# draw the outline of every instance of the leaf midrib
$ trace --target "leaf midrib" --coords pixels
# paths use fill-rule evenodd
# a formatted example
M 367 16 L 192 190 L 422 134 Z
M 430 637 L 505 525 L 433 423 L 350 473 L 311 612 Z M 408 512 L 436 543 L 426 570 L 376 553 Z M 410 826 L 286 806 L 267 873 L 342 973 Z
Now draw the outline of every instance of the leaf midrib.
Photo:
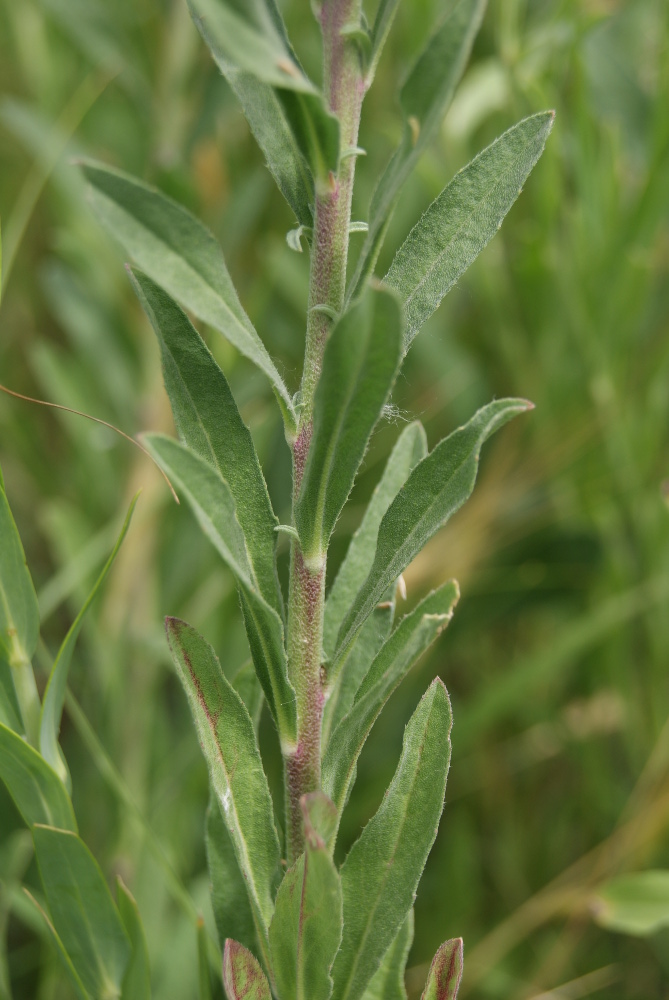
M 401 826 L 395 839 L 392 853 L 385 864 L 385 871 L 378 885 L 378 890 L 376 896 L 376 903 L 371 911 L 364 930 L 351 972 L 345 984 L 346 991 L 339 996 L 336 1000 L 346 1000 L 349 994 L 350 986 L 353 980 L 360 961 L 359 957 L 364 950 L 364 945 L 369 935 L 372 919 L 377 911 L 380 898 L 390 875 L 390 871 L 393 865 L 401 834 L 405 828 L 408 811 L 408 803 L 416 784 L 419 767 L 415 766 L 413 770 L 410 788 L 404 797 L 405 807 L 402 811 Z M 417 760 L 421 761 L 427 737 L 427 733 L 434 706 L 434 695 L 433 701 L 423 729 L 423 735 Z M 386 803 L 392 791 L 392 784 L 387 793 Z
M 516 166 L 521 159 L 520 155 L 511 162 L 508 168 L 490 185 L 478 199 L 473 210 L 464 216 L 461 225 L 454 231 L 450 240 L 438 254 L 423 276 L 405 301 L 405 310 L 408 311 L 409 305 L 442 261 L 443 257 L 447 255 L 468 224 L 479 214 L 481 206 L 502 183 Z M 444 193 L 450 189 L 455 183 L 469 168 L 465 166 L 447 187 Z M 487 151 L 485 150 L 480 155 L 481 160 Z M 477 156 L 472 165 L 480 161 Z M 493 143 L 492 149 L 497 144 Z

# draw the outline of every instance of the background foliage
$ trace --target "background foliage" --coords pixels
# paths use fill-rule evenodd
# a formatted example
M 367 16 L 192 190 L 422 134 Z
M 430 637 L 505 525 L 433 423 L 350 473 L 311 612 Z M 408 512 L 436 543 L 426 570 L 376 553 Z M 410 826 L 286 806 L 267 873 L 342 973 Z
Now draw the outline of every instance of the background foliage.
M 669 929 L 639 939 L 605 931 L 591 921 L 592 893 L 602 879 L 642 868 L 669 868 L 669 614 L 669 515 L 662 483 L 667 474 L 669 333 L 669 8 L 660 0 L 492 0 L 469 69 L 437 143 L 426 152 L 392 221 L 391 248 L 456 170 L 509 125 L 535 110 L 555 106 L 559 118 L 546 152 L 500 234 L 449 296 L 413 346 L 395 393 L 396 417 L 375 435 L 350 511 L 338 524 L 333 554 L 341 554 L 406 413 L 421 417 L 431 445 L 492 396 L 525 395 L 537 409 L 489 445 L 475 496 L 414 562 L 407 576 L 407 609 L 450 576 L 458 577 L 463 594 L 452 625 L 390 704 L 368 742 L 342 833 L 348 844 L 375 810 L 399 756 L 402 728 L 432 676 L 441 675 L 454 699 L 453 757 L 444 820 L 418 896 L 409 988 L 419 994 L 430 956 L 445 937 L 465 936 L 464 997 L 669 997 Z M 72 157 L 89 154 L 143 177 L 185 203 L 217 233 L 248 313 L 294 390 L 302 354 L 308 264 L 283 239 L 292 222 L 230 93 L 200 43 L 181 0 L 4 0 L 0 5 L 0 196 L 4 262 L 0 380 L 14 389 L 93 413 L 131 432 L 171 430 L 156 346 L 113 247 L 90 212 Z M 231 674 L 248 656 L 233 582 L 185 508 L 177 508 L 149 460 L 101 426 L 4 397 L 0 399 L 0 464 L 38 590 L 47 644 L 39 653 L 45 668 L 112 546 L 130 497 L 144 487 L 130 532 L 74 656 L 63 741 L 70 766 L 81 834 L 108 874 L 119 873 L 134 892 L 145 920 L 157 999 L 197 995 L 196 914 L 210 918 L 202 837 L 207 791 L 206 772 L 162 632 L 163 614 L 185 617 L 207 635 Z M 2 971 L 17 998 L 69 998 L 56 958 L 17 889 L 21 878 L 38 883 L 29 839 L 4 790 L 0 788 L 0 929 L 8 940 Z M 363 113 L 355 217 L 365 219 L 372 184 L 400 133 L 396 86 L 441 2 L 405 0 Z M 218 337 L 210 340 L 256 442 L 276 511 L 285 522 L 290 503 L 289 455 L 265 379 Z M 302 0 L 281 5 L 309 72 L 318 72 L 317 29 Z M 261 744 L 270 769 L 277 756 L 269 718 L 262 719 Z

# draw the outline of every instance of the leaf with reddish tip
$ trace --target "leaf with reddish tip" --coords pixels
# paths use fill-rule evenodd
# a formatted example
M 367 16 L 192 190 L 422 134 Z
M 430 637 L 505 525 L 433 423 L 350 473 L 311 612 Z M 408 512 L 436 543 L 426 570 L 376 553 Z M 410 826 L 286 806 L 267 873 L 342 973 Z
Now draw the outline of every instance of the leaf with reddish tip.
M 326 833 L 331 829 L 334 820 L 332 803 L 320 792 L 302 798 L 301 803 L 304 818 L 305 852 L 286 874 L 277 894 L 275 911 L 270 930 L 273 969 L 279 1000 L 329 1000 L 332 990 L 331 970 L 342 936 L 342 893 L 340 879 L 319 829 Z
M 433 960 L 429 971 L 425 988 L 421 1000 L 455 1000 L 461 982 L 463 967 L 463 938 L 456 938 L 447 941 L 440 946 Z
M 242 945 L 231 939 L 227 939 L 225 943 L 223 962 L 223 982 L 228 1000 L 271 1000 L 270 986 L 264 973 L 256 958 Z
M 273 912 L 273 888 L 280 861 L 279 843 L 274 823 L 272 802 L 251 719 L 240 697 L 224 675 L 213 649 L 198 632 L 179 619 L 167 618 L 166 625 L 168 640 L 176 668 L 187 695 L 209 772 L 211 786 L 232 841 L 238 866 L 243 874 L 261 948 L 265 956 L 268 951 L 267 928 Z

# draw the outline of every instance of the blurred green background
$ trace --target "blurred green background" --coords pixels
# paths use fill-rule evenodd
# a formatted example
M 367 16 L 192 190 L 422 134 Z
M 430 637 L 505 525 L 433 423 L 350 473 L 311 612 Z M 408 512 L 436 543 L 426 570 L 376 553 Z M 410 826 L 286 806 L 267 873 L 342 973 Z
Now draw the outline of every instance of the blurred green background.
M 422 160 L 396 211 L 379 272 L 416 218 L 457 169 L 510 124 L 536 110 L 555 107 L 558 119 L 547 149 L 499 234 L 415 341 L 395 394 L 398 417 L 378 430 L 333 545 L 333 572 L 405 417 L 420 416 L 432 445 L 493 396 L 526 395 L 537 408 L 488 444 L 475 496 L 409 569 L 407 607 L 451 575 L 459 579 L 463 595 L 451 627 L 388 705 L 365 750 L 341 835 L 348 844 L 373 812 L 396 765 L 404 724 L 430 679 L 438 672 L 453 695 L 454 750 L 444 819 L 419 892 L 408 982 L 411 997 L 419 996 L 434 949 L 448 936 L 465 936 L 464 998 L 669 998 L 669 929 L 643 939 L 610 933 L 593 924 L 590 901 L 597 884 L 620 872 L 669 867 L 669 238 L 669 4 L 662 0 L 491 0 L 472 60 L 438 141 Z M 131 434 L 172 427 L 155 342 L 123 272 L 121 252 L 101 233 L 72 160 L 89 154 L 155 183 L 197 213 L 219 236 L 243 303 L 294 390 L 300 373 L 309 262 L 284 242 L 292 221 L 234 101 L 190 23 L 183 0 L 0 0 L 0 197 L 4 272 L 0 335 L 0 381 L 15 390 L 95 414 Z M 82 835 L 109 874 L 119 871 L 136 894 L 147 930 L 157 1000 L 197 997 L 195 914 L 209 918 L 203 836 L 207 776 L 186 705 L 168 659 L 161 622 L 166 612 L 187 618 L 213 642 L 231 674 L 248 655 L 232 578 L 145 456 L 102 426 L 0 395 L 0 464 L 37 587 L 47 640 L 38 663 L 43 673 L 111 546 L 130 496 L 143 487 L 139 508 L 104 595 L 88 619 L 74 660 L 63 738 Z M 36 881 L 29 836 L 0 787 L 0 931 L 8 942 L 3 967 L 15 1000 L 64 1000 L 72 995 L 18 888 Z M 404 0 L 363 114 L 354 217 L 364 220 L 374 181 L 400 134 L 396 86 L 446 0 Z M 209 338 L 253 433 L 279 517 L 289 518 L 289 455 L 267 383 L 216 336 Z M 318 34 L 307 0 L 281 4 L 306 68 L 318 74 Z M 266 718 L 260 733 L 271 779 L 279 782 L 275 736 Z

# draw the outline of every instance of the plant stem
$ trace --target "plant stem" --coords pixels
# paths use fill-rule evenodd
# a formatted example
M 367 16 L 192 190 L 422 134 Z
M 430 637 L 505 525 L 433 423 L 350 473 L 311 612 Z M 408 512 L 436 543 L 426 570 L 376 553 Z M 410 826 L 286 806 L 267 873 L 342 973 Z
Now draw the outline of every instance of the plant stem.
M 298 495 L 313 431 L 314 397 L 321 371 L 325 345 L 334 317 L 342 310 L 344 302 L 351 207 L 360 114 L 364 90 L 363 68 L 357 43 L 343 29 L 359 22 L 361 0 L 325 0 L 320 11 L 323 40 L 324 88 L 330 111 L 338 117 L 340 125 L 340 162 L 337 175 L 317 180 L 304 369 L 302 375 L 300 422 L 293 446 L 293 502 Z M 319 561 L 305 560 L 299 542 L 294 540 L 291 547 L 290 587 L 288 615 L 288 649 L 289 675 L 297 695 L 297 747 L 285 760 L 286 834 L 288 863 L 292 863 L 304 849 L 300 797 L 321 787 L 321 731 L 324 701 L 321 662 L 325 584 L 326 552 L 321 553 Z

